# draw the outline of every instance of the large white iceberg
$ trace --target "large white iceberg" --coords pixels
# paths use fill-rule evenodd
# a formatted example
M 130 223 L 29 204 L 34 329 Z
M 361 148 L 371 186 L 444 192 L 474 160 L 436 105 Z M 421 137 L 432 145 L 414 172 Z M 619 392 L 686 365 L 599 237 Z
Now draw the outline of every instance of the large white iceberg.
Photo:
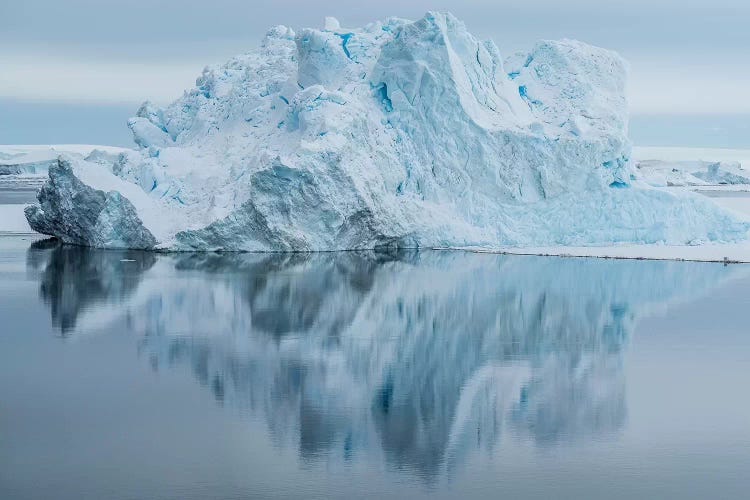
M 395 18 L 350 30 L 329 18 L 323 30 L 305 29 L 297 33 L 281 25 L 270 30 L 259 49 L 236 58 L 221 67 L 205 69 L 195 86 L 164 110 L 145 103 L 129 123 L 139 150 L 123 154 L 110 169 L 84 161 L 63 159 L 50 169 L 48 182 L 40 192 L 38 205 L 26 209 L 32 228 L 68 242 L 101 247 L 267 251 L 403 247 L 585 245 L 630 242 L 683 244 L 704 241 L 727 241 L 745 238 L 749 229 L 706 199 L 640 186 L 630 161 L 627 136 L 626 65 L 616 53 L 569 40 L 539 42 L 526 57 L 513 56 L 505 65 L 494 42 L 478 40 L 451 14 L 429 13 L 416 23 Z

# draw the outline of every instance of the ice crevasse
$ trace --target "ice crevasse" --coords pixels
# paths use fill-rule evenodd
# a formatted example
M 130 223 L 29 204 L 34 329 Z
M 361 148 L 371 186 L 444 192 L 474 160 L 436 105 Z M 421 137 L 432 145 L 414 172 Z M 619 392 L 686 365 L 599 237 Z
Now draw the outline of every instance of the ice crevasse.
M 122 154 L 110 165 L 63 157 L 52 168 L 36 204 L 25 209 L 31 228 L 70 243 L 113 248 L 146 248 L 176 250 L 299 251 L 393 247 L 593 245 L 623 242 L 686 244 L 708 241 L 733 241 L 747 237 L 749 227 L 703 197 L 668 192 L 640 183 L 629 159 L 630 145 L 627 138 L 626 64 L 616 53 L 570 40 L 539 42 L 528 55 L 514 55 L 504 62 L 494 42 L 477 40 L 452 14 L 431 12 L 415 22 L 394 18 L 347 30 L 328 17 L 324 29 L 271 28 L 259 48 L 215 68 L 206 68 L 192 89 L 164 109 L 145 103 L 128 123 L 138 148 Z

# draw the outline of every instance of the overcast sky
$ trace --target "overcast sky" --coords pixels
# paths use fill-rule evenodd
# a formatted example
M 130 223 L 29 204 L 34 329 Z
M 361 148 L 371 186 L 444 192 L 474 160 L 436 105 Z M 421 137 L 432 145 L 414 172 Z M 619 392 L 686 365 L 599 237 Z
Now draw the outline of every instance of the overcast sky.
M 0 101 L 23 110 L 22 102 L 37 107 L 47 102 L 52 106 L 79 104 L 84 105 L 135 106 L 146 98 L 163 104 L 179 96 L 184 88 L 191 86 L 202 68 L 257 46 L 268 26 L 284 24 L 294 27 L 322 26 L 324 15 L 336 16 L 344 26 L 358 27 L 372 20 L 393 16 L 417 19 L 428 10 L 449 10 L 464 21 L 475 36 L 494 39 L 503 54 L 529 49 L 538 38 L 573 38 L 619 51 L 631 64 L 630 95 L 633 114 L 750 113 L 750 0 L 620 0 L 612 3 L 605 0 L 498 0 L 381 0 L 369 2 L 318 0 L 180 0 L 130 0 L 126 1 L 88 0 L 0 0 Z

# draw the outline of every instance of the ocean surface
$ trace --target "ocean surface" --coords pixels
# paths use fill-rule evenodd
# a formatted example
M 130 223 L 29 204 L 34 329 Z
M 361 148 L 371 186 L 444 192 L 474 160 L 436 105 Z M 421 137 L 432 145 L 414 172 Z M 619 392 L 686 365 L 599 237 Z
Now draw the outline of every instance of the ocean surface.
M 0 176 L 0 205 L 32 204 L 37 202 L 37 193 L 42 184 L 39 180 L 30 178 L 28 179 L 20 179 L 16 177 L 4 176 Z
M 0 237 L 0 499 L 463 498 L 609 498 L 746 498 L 750 487 L 750 265 L 511 256 L 457 252 L 354 252 L 315 254 L 158 254 L 134 251 L 104 251 L 70 247 L 32 237 Z

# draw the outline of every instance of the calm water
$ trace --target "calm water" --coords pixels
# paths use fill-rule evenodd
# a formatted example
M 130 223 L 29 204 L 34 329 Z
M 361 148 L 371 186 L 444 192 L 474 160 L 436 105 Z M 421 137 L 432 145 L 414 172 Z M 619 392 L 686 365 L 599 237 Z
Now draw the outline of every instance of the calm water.
M 745 498 L 750 484 L 750 267 L 712 264 L 521 257 L 448 252 L 293 255 L 159 255 L 137 252 L 96 251 L 0 237 L 0 498 L 116 499 L 267 498 Z
M 0 175 L 0 205 L 9 204 L 19 204 L 36 203 L 37 199 L 37 193 L 45 178 L 40 177 Z

